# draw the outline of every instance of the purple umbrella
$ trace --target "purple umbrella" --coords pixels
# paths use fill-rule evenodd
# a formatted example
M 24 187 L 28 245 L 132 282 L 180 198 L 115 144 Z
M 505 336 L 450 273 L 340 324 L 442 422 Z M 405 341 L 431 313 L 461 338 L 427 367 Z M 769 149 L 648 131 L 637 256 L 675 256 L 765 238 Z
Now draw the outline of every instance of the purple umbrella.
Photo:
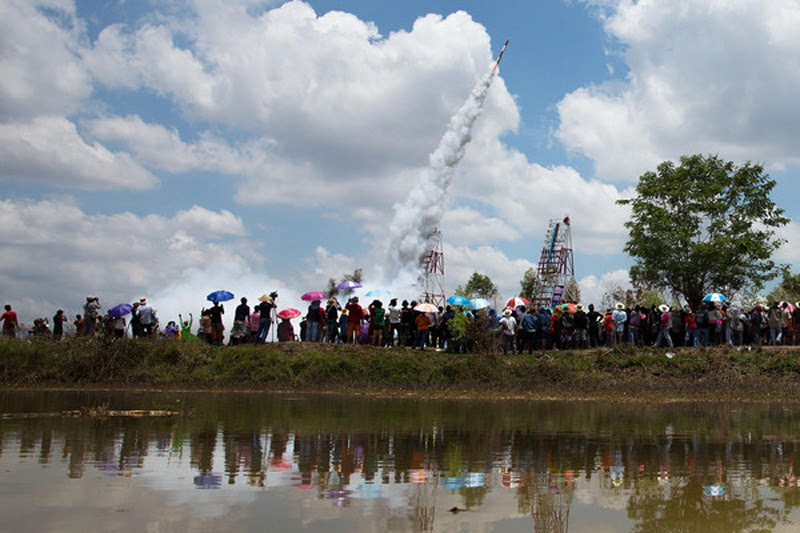
M 351 290 L 357 288 L 361 288 L 362 286 L 361 284 L 354 281 L 346 281 L 337 285 L 336 288 L 342 290 Z
M 109 310 L 109 316 L 115 318 L 119 318 L 126 315 L 131 313 L 132 309 L 132 305 L 128 304 L 120 304 Z

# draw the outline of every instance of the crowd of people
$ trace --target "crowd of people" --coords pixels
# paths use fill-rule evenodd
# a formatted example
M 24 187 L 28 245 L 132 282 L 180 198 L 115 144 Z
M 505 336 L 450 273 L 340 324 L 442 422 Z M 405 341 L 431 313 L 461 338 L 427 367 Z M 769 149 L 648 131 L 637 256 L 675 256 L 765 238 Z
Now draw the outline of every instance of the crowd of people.
M 705 302 L 696 309 L 662 306 L 626 306 L 622 303 L 600 313 L 594 306 L 569 303 L 549 308 L 526 305 L 507 307 L 499 314 L 493 308 L 476 310 L 451 305 L 420 309 L 417 302 L 392 298 L 386 308 L 378 298 L 363 308 L 357 296 L 349 298 L 343 306 L 335 297 L 329 298 L 323 307 L 322 300 L 312 300 L 305 314 L 294 310 L 277 311 L 277 291 L 258 298 L 258 304 L 251 308 L 244 296 L 234 310 L 233 326 L 227 340 L 230 345 L 267 342 L 273 323 L 280 321 L 271 334 L 280 342 L 294 341 L 369 344 L 390 348 L 403 346 L 418 349 L 432 348 L 463 352 L 475 349 L 475 339 L 463 331 L 482 331 L 495 339 L 488 349 L 502 349 L 503 353 L 520 353 L 526 351 L 583 349 L 624 344 L 638 346 L 694 347 L 701 348 L 711 345 L 796 345 L 800 339 L 800 303 L 778 302 L 744 311 L 733 305 Z M 218 302 L 201 310 L 196 330 L 193 314 L 163 324 L 145 296 L 130 305 L 123 304 L 102 313 L 98 296 L 88 295 L 83 306 L 83 314 L 77 314 L 72 322 L 75 336 L 117 339 L 129 336 L 136 338 L 160 338 L 223 345 L 225 306 Z M 27 336 L 60 340 L 70 319 L 60 308 L 50 319 L 38 317 L 27 331 Z M 21 329 L 17 316 L 9 304 L 0 318 L 3 337 L 16 337 Z M 473 327 L 453 328 L 457 318 Z M 290 321 L 300 317 L 298 332 Z

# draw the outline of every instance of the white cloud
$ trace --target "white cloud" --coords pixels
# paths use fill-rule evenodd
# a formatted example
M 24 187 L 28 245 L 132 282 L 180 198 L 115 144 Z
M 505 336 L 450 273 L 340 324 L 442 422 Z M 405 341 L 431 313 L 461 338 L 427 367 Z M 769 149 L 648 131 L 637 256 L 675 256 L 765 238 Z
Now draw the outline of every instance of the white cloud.
M 605 10 L 605 30 L 624 47 L 624 58 L 630 70 L 626 81 L 581 88 L 565 96 L 557 106 L 561 122 L 556 135 L 569 150 L 585 154 L 594 161 L 598 175 L 619 179 L 633 180 L 663 160 L 696 153 L 718 153 L 727 159 L 765 161 L 772 166 L 797 165 L 800 161 L 796 151 L 800 111 L 794 103 L 800 84 L 800 66 L 797 59 L 800 48 L 800 34 L 796 31 L 800 18 L 800 4 L 793 0 L 777 0 L 769 2 L 720 2 L 716 0 L 680 1 L 643 1 L 619 0 Z
M 23 313 L 40 315 L 54 312 L 57 307 L 77 312 L 87 293 L 97 293 L 105 307 L 136 298 L 181 277 L 187 268 L 202 268 L 213 261 L 246 265 L 259 263 L 260 258 L 252 250 L 254 244 L 240 238 L 245 234 L 241 220 L 226 211 L 215 212 L 197 206 L 169 217 L 156 215 L 138 216 L 128 212 L 111 215 L 89 215 L 71 202 L 0 200 L 0 223 L 4 230 L 0 238 L 0 281 L 5 288 L 4 297 Z
M 598 311 L 600 311 L 601 302 L 605 294 L 619 288 L 626 289 L 631 288 L 628 270 L 620 269 L 611 272 L 607 272 L 599 276 L 593 275 L 589 275 L 577 281 L 581 292 L 581 300 L 586 305 L 593 303 Z
M 515 241 L 521 237 L 520 230 L 500 218 L 484 216 L 479 210 L 461 207 L 448 209 L 445 213 L 442 222 L 442 232 L 446 237 L 447 242 L 454 245 L 468 245 L 483 244 L 501 241 Z
M 459 285 L 465 285 L 474 271 L 488 276 L 499 288 L 502 300 L 518 295 L 520 291 L 520 283 L 526 270 L 535 266 L 535 264 L 525 259 L 510 259 L 505 253 L 491 246 L 481 246 L 477 248 L 471 248 L 464 246 L 451 246 L 445 242 L 444 249 L 445 258 L 446 288 L 450 294 Z
M 143 189 L 153 187 L 158 183 L 158 179 L 142 167 L 125 152 L 112 152 L 99 143 L 87 144 L 80 136 L 74 124 L 67 119 L 55 116 L 40 116 L 29 122 L 0 124 L 0 178 L 40 182 L 66 188 L 90 189 L 119 187 L 133 189 Z
M 83 33 L 83 24 L 75 17 L 74 6 L 69 2 L 22 0 L 5 0 L 0 5 L 0 89 L 0 120 L 24 120 L 40 114 L 67 113 L 76 110 L 84 100 L 90 96 L 92 89 L 90 77 L 80 62 L 80 49 L 78 37 Z M 63 20 L 61 24 L 43 14 L 39 7 L 46 7 L 57 12 Z
M 411 31 L 400 31 L 382 38 L 373 24 L 339 11 L 318 16 L 309 5 L 295 1 L 257 15 L 250 15 L 242 4 L 195 3 L 193 14 L 184 18 L 167 17 L 161 25 L 148 24 L 129 30 L 118 25 L 104 29 L 84 59 L 98 81 L 112 88 L 148 89 L 176 103 L 190 121 L 230 130 L 246 140 L 230 148 L 207 133 L 197 142 L 185 142 L 175 129 L 144 123 L 137 117 L 104 119 L 85 123 L 99 139 L 121 141 L 147 164 L 177 172 L 200 166 L 243 177 L 235 197 L 240 203 L 320 205 L 343 199 L 353 203 L 376 202 L 389 206 L 408 188 L 401 183 L 425 165 L 451 115 L 461 104 L 478 77 L 486 72 L 492 59 L 487 30 L 462 11 L 448 16 L 428 15 L 417 20 Z M 490 95 L 484 127 L 496 135 L 515 128 L 519 120 L 517 106 L 499 78 Z
M 460 175 L 454 181 L 453 194 L 492 205 L 504 219 L 525 236 L 544 236 L 549 219 L 561 219 L 568 214 L 572 221 L 573 243 L 575 249 L 587 254 L 614 255 L 621 252 L 628 232 L 623 226 L 628 217 L 629 209 L 615 204 L 618 199 L 631 197 L 635 192 L 631 189 L 618 190 L 615 186 L 596 180 L 587 180 L 571 167 L 557 166 L 548 168 L 528 161 L 524 154 L 503 145 L 495 138 L 475 138 L 475 146 L 470 146 Z
M 788 262 L 793 263 L 800 262 L 800 248 L 797 247 L 800 242 L 800 225 L 797 221 L 792 221 L 787 225 L 776 230 L 776 237 L 788 240 L 784 245 L 780 247 L 774 255 L 775 260 L 781 262 Z
M 225 141 L 205 131 L 196 142 L 190 143 L 184 142 L 175 128 L 170 129 L 160 124 L 146 123 L 139 116 L 131 115 L 126 117 L 109 117 L 86 120 L 81 122 L 95 138 L 105 142 L 123 143 L 138 159 L 148 166 L 174 173 L 181 173 L 197 170 L 213 171 L 228 174 L 235 174 L 248 172 L 262 163 L 265 156 L 253 142 L 241 149 L 232 147 Z

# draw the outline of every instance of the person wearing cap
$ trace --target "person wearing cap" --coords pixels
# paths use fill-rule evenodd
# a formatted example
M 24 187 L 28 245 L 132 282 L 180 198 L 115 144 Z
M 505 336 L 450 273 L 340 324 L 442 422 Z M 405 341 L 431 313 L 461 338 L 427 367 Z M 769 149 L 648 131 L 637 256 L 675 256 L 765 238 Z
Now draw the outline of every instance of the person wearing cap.
M 673 345 L 670 333 L 671 323 L 671 317 L 669 311 L 669 307 L 665 304 L 661 304 L 658 309 L 661 313 L 659 320 L 659 332 L 654 344 L 653 347 L 660 347 L 662 340 L 666 340 L 667 347 L 672 348 Z
M 151 337 L 153 330 L 153 308 L 149 305 L 146 297 L 141 297 L 139 301 L 139 305 L 136 311 L 138 317 L 141 330 L 141 335 L 144 337 Z

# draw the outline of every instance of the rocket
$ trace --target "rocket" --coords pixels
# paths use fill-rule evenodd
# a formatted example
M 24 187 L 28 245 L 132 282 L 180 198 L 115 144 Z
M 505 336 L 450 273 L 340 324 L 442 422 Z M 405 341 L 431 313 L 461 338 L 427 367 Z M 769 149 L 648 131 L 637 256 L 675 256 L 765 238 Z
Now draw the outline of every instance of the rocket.
M 502 58 L 507 46 L 508 46 L 509 40 L 506 40 L 503 47 L 500 52 L 498 57 L 493 67 L 492 68 L 492 72 L 494 72 L 499 64 Z

